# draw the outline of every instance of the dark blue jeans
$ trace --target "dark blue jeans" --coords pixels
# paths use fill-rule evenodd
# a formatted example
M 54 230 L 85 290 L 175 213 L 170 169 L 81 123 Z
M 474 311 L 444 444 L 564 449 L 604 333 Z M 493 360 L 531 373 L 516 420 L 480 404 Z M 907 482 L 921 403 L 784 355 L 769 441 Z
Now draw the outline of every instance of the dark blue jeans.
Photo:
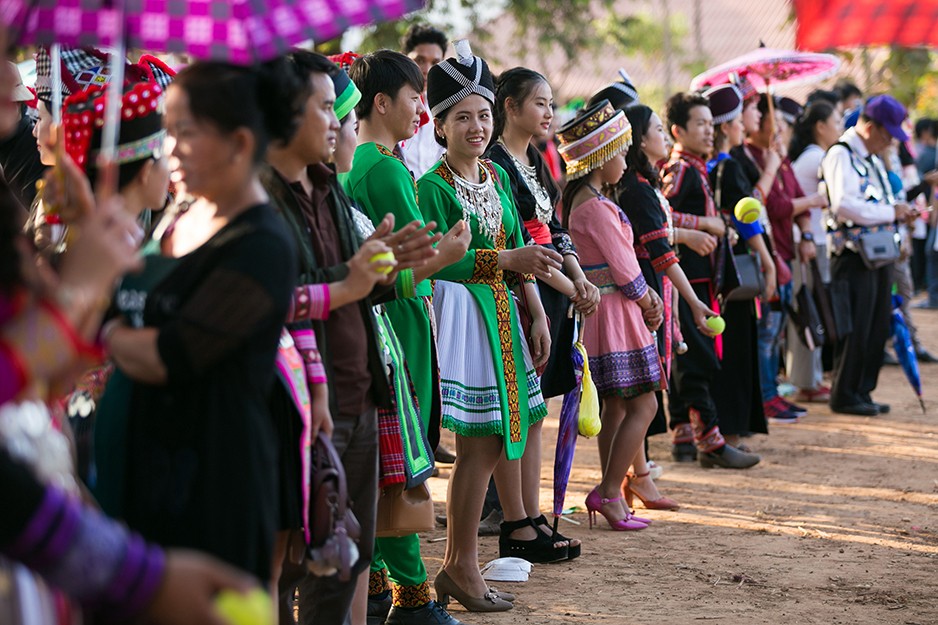
M 767 402 L 778 395 L 776 377 L 779 370 L 780 360 L 780 353 L 779 338 L 787 316 L 783 307 L 791 302 L 791 283 L 778 288 L 781 310 L 769 310 L 767 304 L 763 308 L 763 313 L 759 322 L 758 339 L 760 378 L 763 402 Z
M 936 238 L 936 233 L 938 233 L 938 226 L 930 229 L 925 248 L 926 260 L 926 289 L 928 296 L 928 305 L 931 307 L 938 307 L 938 251 L 934 250 Z

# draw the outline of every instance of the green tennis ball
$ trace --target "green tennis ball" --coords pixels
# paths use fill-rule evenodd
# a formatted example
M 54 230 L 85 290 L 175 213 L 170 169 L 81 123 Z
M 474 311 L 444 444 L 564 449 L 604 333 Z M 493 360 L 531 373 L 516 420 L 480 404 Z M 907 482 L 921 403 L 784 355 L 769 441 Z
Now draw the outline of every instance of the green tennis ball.
M 369 259 L 369 263 L 373 263 L 377 261 L 384 261 L 391 262 L 395 261 L 395 257 L 392 251 L 388 251 L 375 254 Z M 379 273 L 385 274 L 389 274 L 394 268 L 390 265 L 389 265 L 376 268 Z
M 706 319 L 706 325 L 714 332 L 718 335 L 722 334 L 725 330 L 726 324 L 724 320 L 721 316 L 714 316 Z
M 223 590 L 215 597 L 215 608 L 222 617 L 231 625 L 273 625 L 273 608 L 270 598 L 266 592 L 258 588 L 244 594 L 231 590 Z
M 752 197 L 747 197 L 740 200 L 735 206 L 734 213 L 737 219 L 742 223 L 751 224 L 758 220 L 762 211 L 762 204 L 756 199 Z

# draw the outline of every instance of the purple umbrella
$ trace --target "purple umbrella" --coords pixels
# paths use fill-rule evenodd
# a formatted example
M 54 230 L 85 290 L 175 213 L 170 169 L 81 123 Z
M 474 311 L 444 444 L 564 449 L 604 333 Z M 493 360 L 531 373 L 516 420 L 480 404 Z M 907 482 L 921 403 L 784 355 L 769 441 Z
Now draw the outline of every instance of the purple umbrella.
M 923 398 L 921 380 L 916 355 L 907 324 L 900 307 L 903 301 L 901 296 L 894 293 L 892 297 L 893 307 L 891 318 L 891 325 L 893 333 L 893 346 L 898 360 L 910 384 L 918 397 L 923 414 L 927 412 Z
M 562 515 L 564 502 L 576 446 L 577 438 L 580 428 L 580 409 L 583 392 L 584 372 L 587 368 L 586 353 L 579 336 L 573 346 L 571 356 L 573 363 L 576 383 L 574 388 L 564 395 L 559 421 L 554 467 L 554 531 L 557 531 L 559 519 Z M 578 315 L 578 335 L 582 335 L 582 318 Z
M 55 43 L 76 47 L 128 47 L 154 51 L 187 54 L 197 58 L 247 64 L 271 59 L 308 40 L 323 41 L 337 36 L 350 27 L 395 19 L 409 12 L 423 8 L 426 0 L 0 0 L 0 17 L 10 30 L 12 40 L 21 45 L 51 45 Z

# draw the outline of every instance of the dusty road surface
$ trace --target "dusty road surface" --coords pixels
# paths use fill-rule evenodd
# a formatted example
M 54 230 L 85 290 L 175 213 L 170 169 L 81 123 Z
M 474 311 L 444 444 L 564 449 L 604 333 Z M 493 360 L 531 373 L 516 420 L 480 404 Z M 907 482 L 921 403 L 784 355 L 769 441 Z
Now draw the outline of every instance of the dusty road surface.
M 899 367 L 884 367 L 874 399 L 892 404 L 891 414 L 873 418 L 833 415 L 825 405 L 812 404 L 809 416 L 796 425 L 770 425 L 771 435 L 752 437 L 746 442 L 764 457 L 761 465 L 746 471 L 711 470 L 671 462 L 666 436 L 654 437 L 650 455 L 666 469 L 658 488 L 683 505 L 679 512 L 638 511 L 655 522 L 641 532 L 611 532 L 605 524 L 589 531 L 583 501 L 599 478 L 595 441 L 580 438 L 566 503 L 584 510 L 569 517 L 580 525 L 561 521 L 561 532 L 583 540 L 583 556 L 574 562 L 536 566 L 528 583 L 495 585 L 518 595 L 514 610 L 500 614 L 469 613 L 453 603 L 452 614 L 469 625 L 639 624 L 869 624 L 929 625 L 938 623 L 938 365 L 922 365 L 928 415 L 923 415 Z M 555 401 L 544 431 L 545 448 L 541 500 L 544 511 L 551 510 L 553 450 L 559 401 Z M 938 354 L 938 311 L 913 311 L 927 345 Z M 443 529 L 423 535 L 423 550 L 432 579 L 441 564 L 444 543 L 431 541 L 444 535 Z M 440 477 L 429 481 L 441 513 L 450 468 L 443 466 Z M 497 537 L 479 539 L 482 562 L 497 557 Z M 444 432 L 444 441 L 452 444 L 451 434 Z

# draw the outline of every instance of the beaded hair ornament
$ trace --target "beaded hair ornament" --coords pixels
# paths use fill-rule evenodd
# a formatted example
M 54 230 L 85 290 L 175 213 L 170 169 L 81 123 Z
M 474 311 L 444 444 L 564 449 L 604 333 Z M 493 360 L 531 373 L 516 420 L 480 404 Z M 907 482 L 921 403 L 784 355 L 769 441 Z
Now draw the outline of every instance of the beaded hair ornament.
M 560 143 L 559 151 L 566 164 L 567 177 L 572 180 L 583 177 L 606 163 L 616 155 L 627 150 L 631 146 L 632 132 L 631 125 L 623 112 L 614 108 L 608 100 L 603 100 L 562 127 L 558 132 Z

